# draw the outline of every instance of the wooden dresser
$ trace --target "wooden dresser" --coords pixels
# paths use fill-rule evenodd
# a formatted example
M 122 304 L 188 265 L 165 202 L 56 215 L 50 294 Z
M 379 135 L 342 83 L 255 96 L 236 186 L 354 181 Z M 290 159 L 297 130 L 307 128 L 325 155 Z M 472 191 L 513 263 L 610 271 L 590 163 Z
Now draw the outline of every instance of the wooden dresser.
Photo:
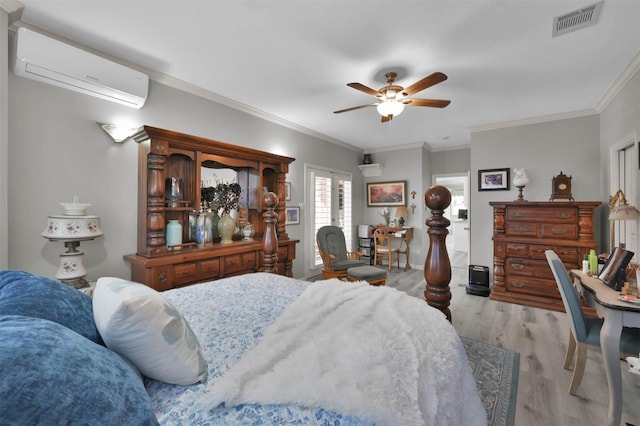
M 289 239 L 285 222 L 285 181 L 289 165 L 295 159 L 257 150 L 149 126 L 145 126 L 133 137 L 139 145 L 138 180 L 138 216 L 137 253 L 123 256 L 130 265 L 132 280 L 143 283 L 160 291 L 204 281 L 208 281 L 229 276 L 260 271 L 277 272 L 291 277 L 298 240 Z M 222 244 L 218 236 L 199 248 L 191 237 L 189 230 L 190 212 L 200 209 L 203 175 L 222 172 L 233 175 L 241 187 L 240 207 L 246 210 L 246 221 L 251 223 L 255 231 L 254 237 L 244 241 L 241 235 L 235 235 L 231 244 Z M 177 208 L 166 200 L 165 179 L 169 177 L 179 178 L 183 183 L 184 196 Z M 170 219 L 182 223 L 182 240 L 185 244 L 178 249 L 166 247 L 166 225 Z M 279 198 L 277 206 L 270 193 Z
M 554 250 L 563 261 L 568 270 L 581 268 L 583 256 L 598 245 L 594 240 L 594 210 L 601 202 L 517 202 L 489 202 L 494 210 L 493 233 L 494 251 L 493 286 L 490 299 L 559 311 L 564 311 L 562 300 L 552 273 L 545 256 L 545 250 Z M 589 315 L 593 314 L 592 309 L 588 308 L 584 311 Z

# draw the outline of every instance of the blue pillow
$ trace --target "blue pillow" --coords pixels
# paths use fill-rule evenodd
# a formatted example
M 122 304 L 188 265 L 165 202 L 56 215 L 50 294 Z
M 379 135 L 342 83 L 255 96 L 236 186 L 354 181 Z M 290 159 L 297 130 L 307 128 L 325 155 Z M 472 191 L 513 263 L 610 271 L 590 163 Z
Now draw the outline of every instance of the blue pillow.
M 60 324 L 78 333 L 94 342 L 104 345 L 93 318 L 92 301 L 89 296 L 56 280 L 22 271 L 10 270 L 0 271 L 0 315 L 20 315 L 30 317 L 46 319 Z
M 94 343 L 57 323 L 43 319 L 12 315 L 0 317 L 0 402 L 0 424 L 137 425 L 154 425 L 158 424 L 140 374 L 129 362 L 105 347 Z

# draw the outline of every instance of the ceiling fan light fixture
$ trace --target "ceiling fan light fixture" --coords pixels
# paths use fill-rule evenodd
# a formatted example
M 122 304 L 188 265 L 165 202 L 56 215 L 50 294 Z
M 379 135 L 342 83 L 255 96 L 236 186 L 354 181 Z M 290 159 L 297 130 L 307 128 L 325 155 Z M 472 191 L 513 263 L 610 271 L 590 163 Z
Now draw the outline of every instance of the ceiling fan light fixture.
M 377 110 L 381 116 L 385 117 L 390 115 L 395 117 L 403 112 L 405 105 L 401 102 L 394 100 L 387 100 L 377 105 Z

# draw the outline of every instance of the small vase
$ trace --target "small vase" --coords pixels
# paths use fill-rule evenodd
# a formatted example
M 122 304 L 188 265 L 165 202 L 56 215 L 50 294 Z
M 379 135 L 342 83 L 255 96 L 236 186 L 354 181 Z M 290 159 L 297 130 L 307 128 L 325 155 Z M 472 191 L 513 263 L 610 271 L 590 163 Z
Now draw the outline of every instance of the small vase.
M 168 247 L 182 245 L 182 226 L 178 220 L 169 220 L 166 229 L 166 244 Z
M 244 226 L 242 230 L 243 238 L 245 240 L 249 240 L 254 236 L 255 232 L 253 225 L 249 222 L 247 222 Z
M 220 233 L 221 239 L 221 244 L 229 244 L 233 243 L 233 236 L 236 228 L 236 224 L 234 219 L 232 218 L 230 214 L 224 214 L 220 219 L 218 223 L 218 229 Z

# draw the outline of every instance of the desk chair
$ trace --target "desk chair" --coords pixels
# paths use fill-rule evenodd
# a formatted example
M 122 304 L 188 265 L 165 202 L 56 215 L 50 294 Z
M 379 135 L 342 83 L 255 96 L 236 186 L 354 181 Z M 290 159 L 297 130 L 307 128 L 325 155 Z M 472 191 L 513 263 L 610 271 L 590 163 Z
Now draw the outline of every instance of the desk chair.
M 362 253 L 358 252 L 348 252 L 346 246 L 344 234 L 341 228 L 334 226 L 323 226 L 318 231 L 316 237 L 316 241 L 320 255 L 322 259 L 324 267 L 322 275 L 324 279 L 337 278 L 346 280 L 347 276 L 347 270 L 352 267 L 357 267 L 366 265 L 367 263 L 359 259 Z
M 564 265 L 555 252 L 548 249 L 545 254 L 554 276 L 563 301 L 565 310 L 570 320 L 570 330 L 569 341 L 563 366 L 564 370 L 569 368 L 577 348 L 577 356 L 569 388 L 569 393 L 575 396 L 582 379 L 586 363 L 587 346 L 600 348 L 600 332 L 604 319 L 586 318 L 582 310 L 578 291 L 574 286 Z M 640 329 L 623 327 L 620 344 L 620 352 L 636 354 L 640 351 Z
M 382 260 L 386 257 L 388 260 L 388 270 L 391 271 L 394 256 L 399 270 L 399 250 L 391 245 L 391 238 L 387 229 L 381 228 L 377 228 L 374 232 L 373 236 L 374 238 L 374 266 L 378 264 L 378 259 Z

